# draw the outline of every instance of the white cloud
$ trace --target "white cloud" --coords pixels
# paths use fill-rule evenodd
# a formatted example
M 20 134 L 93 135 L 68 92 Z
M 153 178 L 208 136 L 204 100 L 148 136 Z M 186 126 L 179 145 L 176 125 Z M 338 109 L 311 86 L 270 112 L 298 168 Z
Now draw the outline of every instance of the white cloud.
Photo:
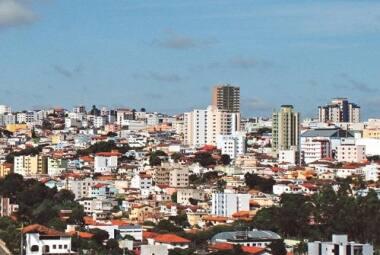
M 0 0 L 0 28 L 5 27 L 13 26 L 17 25 L 26 24 L 33 22 L 36 18 L 36 16 L 31 9 L 30 9 L 22 2 L 18 0 Z

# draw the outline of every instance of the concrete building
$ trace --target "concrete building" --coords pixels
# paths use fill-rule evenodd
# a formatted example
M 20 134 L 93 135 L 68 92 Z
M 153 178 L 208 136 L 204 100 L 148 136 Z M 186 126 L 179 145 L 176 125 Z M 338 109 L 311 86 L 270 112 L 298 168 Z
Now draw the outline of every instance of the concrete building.
M 185 167 L 177 167 L 173 169 L 172 169 L 169 174 L 169 186 L 175 188 L 185 188 L 189 186 L 189 169 Z
M 272 152 L 277 155 L 280 150 L 288 150 L 294 147 L 298 152 L 300 128 L 300 114 L 294 110 L 293 105 L 282 105 L 279 112 L 274 112 L 272 116 L 273 125 L 272 132 Z
M 294 148 L 287 150 L 280 150 L 279 153 L 279 157 L 278 162 L 281 163 L 286 163 L 293 164 L 293 165 L 298 163 L 298 153 L 296 149 Z
M 14 213 L 18 211 L 19 207 L 17 204 L 13 204 L 11 203 L 9 198 L 0 196 L 0 217 L 9 217 Z
M 331 145 L 329 139 L 325 138 L 321 138 L 305 137 L 303 139 L 301 135 L 301 143 L 300 148 L 302 155 L 301 157 L 304 163 L 307 164 L 311 163 L 324 158 L 328 158 L 331 157 Z
M 120 155 L 120 153 L 116 152 L 102 152 L 96 154 L 94 162 L 94 169 L 95 173 L 110 172 L 117 169 L 118 163 L 118 158 Z
M 205 199 L 206 193 L 204 190 L 189 188 L 185 188 L 183 189 L 178 189 L 177 192 L 177 203 L 183 205 L 191 205 L 190 200 L 190 198 L 195 199 L 193 200 L 204 201 Z
M 48 164 L 48 175 L 51 176 L 55 176 L 59 175 L 63 172 L 67 171 L 68 165 L 68 159 L 58 158 L 49 157 L 47 162 Z
M 300 141 L 300 146 L 301 156 L 303 160 L 306 164 L 325 158 L 330 157 L 336 157 L 336 151 L 338 146 L 342 145 L 355 143 L 355 139 L 352 133 L 342 129 L 338 128 L 318 128 L 316 129 L 309 130 L 301 134 Z
M 212 196 L 212 206 L 211 210 L 213 215 L 228 217 L 231 217 L 234 213 L 242 211 L 249 211 L 249 207 L 250 195 L 248 194 L 221 193 L 213 193 Z
M 65 233 L 60 232 L 56 230 L 48 228 L 42 225 L 34 224 L 35 225 L 30 225 L 22 229 L 22 233 L 25 237 L 25 248 L 23 254 L 28 255 L 32 255 L 55 254 L 59 255 L 66 254 L 78 254 L 71 250 L 71 236 Z
M 14 172 L 21 175 L 26 176 L 30 176 L 43 174 L 47 174 L 47 158 L 46 156 L 34 155 L 30 155 L 26 156 L 18 156 L 14 157 Z
M 13 112 L 11 110 L 11 107 L 6 105 L 0 105 L 0 115 L 9 113 Z
M 236 113 L 224 112 L 220 110 L 213 106 L 210 106 L 206 109 L 193 110 L 192 112 L 184 113 L 184 144 L 191 146 L 200 147 L 206 144 L 211 145 L 217 145 L 217 135 L 230 135 L 240 130 L 240 113 Z
M 348 98 L 336 98 L 331 101 L 331 103 L 325 106 L 318 106 L 319 116 L 319 122 L 331 122 L 335 123 L 346 122 L 356 123 L 360 122 L 360 106 L 353 103 L 348 102 Z
M 240 113 L 240 87 L 237 87 L 227 84 L 225 85 L 218 85 L 213 87 L 212 94 L 212 105 L 218 109 L 222 111 L 237 113 Z
M 141 255 L 168 255 L 169 253 L 168 247 L 165 245 L 160 245 L 157 244 L 153 245 L 141 245 Z
M 87 179 L 79 180 L 68 180 L 66 189 L 70 190 L 75 196 L 75 198 L 76 200 L 84 198 L 90 197 L 91 187 L 97 183 L 96 181 L 91 178 L 85 178 Z
M 237 133 L 230 135 L 218 135 L 217 138 L 217 148 L 220 149 L 222 154 L 226 154 L 230 156 L 231 159 L 233 159 L 244 154 L 246 151 L 246 139 L 245 134 L 238 132 Z
M 371 163 L 371 164 L 364 166 L 362 169 L 363 172 L 365 177 L 365 181 L 372 181 L 376 182 L 380 180 L 380 165 L 376 163 Z
M 308 254 L 311 255 L 353 255 L 357 254 L 364 255 L 373 255 L 373 246 L 369 244 L 362 244 L 354 242 L 349 242 L 347 235 L 332 235 L 332 242 L 325 242 L 317 241 L 308 243 Z
M 361 163 L 367 160 L 366 155 L 365 146 L 363 145 L 358 145 L 352 144 L 350 145 L 341 145 L 337 147 L 336 159 L 340 162 L 346 162 Z

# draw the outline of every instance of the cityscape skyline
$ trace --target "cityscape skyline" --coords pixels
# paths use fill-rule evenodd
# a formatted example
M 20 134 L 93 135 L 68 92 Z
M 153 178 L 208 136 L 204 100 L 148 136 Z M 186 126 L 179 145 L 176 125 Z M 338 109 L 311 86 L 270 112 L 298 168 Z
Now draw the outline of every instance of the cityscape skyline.
M 36 106 L 59 106 L 67 107 L 79 104 L 142 107 L 156 111 L 171 113 L 179 113 L 208 105 L 211 87 L 220 83 L 230 83 L 241 88 L 241 109 L 244 116 L 268 116 L 282 104 L 293 104 L 303 117 L 313 117 L 317 115 L 316 106 L 326 103 L 333 97 L 346 97 L 362 106 L 362 116 L 366 118 L 378 116 L 377 82 L 380 78 L 377 70 L 379 55 L 376 50 L 380 38 L 377 32 L 380 27 L 376 14 L 380 9 L 380 4 L 372 1 L 293 1 L 281 2 L 283 8 L 276 8 L 280 1 L 241 1 L 238 6 L 228 1 L 219 1 L 216 7 L 212 1 L 192 2 L 173 1 L 164 3 L 117 1 L 112 5 L 105 5 L 100 1 L 92 1 L 92 6 L 82 2 L 74 5 L 64 1 L 32 1 L 2 0 L 0 4 L 11 12 L 0 19 L 0 56 L 7 61 L 0 61 L 0 101 L 16 109 L 29 108 Z

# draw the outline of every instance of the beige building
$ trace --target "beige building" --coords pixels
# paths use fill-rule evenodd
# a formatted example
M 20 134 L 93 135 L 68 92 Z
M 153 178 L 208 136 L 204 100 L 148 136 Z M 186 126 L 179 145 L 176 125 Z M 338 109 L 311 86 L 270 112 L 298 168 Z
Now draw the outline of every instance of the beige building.
M 169 185 L 170 175 L 170 169 L 167 167 L 158 167 L 153 170 L 153 180 L 156 186 L 157 185 Z
M 12 172 L 13 165 L 9 163 L 3 163 L 1 164 L 0 165 L 0 178 L 2 178 L 6 176 L 10 173 Z
M 175 188 L 184 188 L 189 186 L 189 171 L 187 168 L 183 167 L 179 168 L 175 168 L 170 171 L 169 178 L 169 186 Z
M 336 123 L 345 122 L 356 123 L 360 122 L 360 106 L 350 102 L 349 103 L 347 98 L 334 98 L 329 105 L 321 106 L 318 107 L 319 118 L 319 122 L 332 122 Z
M 361 163 L 365 161 L 366 161 L 365 146 L 366 145 L 341 145 L 337 147 L 336 153 L 337 157 L 337 161 L 342 162 L 346 162 Z
M 197 200 L 204 201 L 205 199 L 206 194 L 204 190 L 189 188 L 186 188 L 182 189 L 178 189 L 177 192 L 177 203 L 183 205 L 191 205 L 190 201 L 190 198 Z
M 363 130 L 363 138 L 367 138 L 380 139 L 380 128 L 367 128 Z
M 32 156 L 33 155 L 30 155 L 26 156 L 18 156 L 14 157 L 14 172 L 21 175 L 26 176 L 45 174 L 47 174 L 47 157 L 38 155 Z
M 218 109 L 214 106 L 210 106 L 206 109 L 194 110 L 191 112 L 184 113 L 184 142 L 186 145 L 199 147 L 206 144 L 211 145 L 217 145 L 217 137 L 220 135 L 230 135 L 240 130 L 240 113 L 234 113 L 222 111 Z
M 299 144 L 300 126 L 300 114 L 294 110 L 293 105 L 282 105 L 279 112 L 274 112 L 272 118 L 273 123 L 272 132 L 272 149 L 273 153 L 278 154 L 280 150 L 288 150 L 292 148 L 298 149 Z
M 213 106 L 222 111 L 230 112 L 235 113 L 239 113 L 240 111 L 240 87 L 237 87 L 228 84 L 224 85 L 218 85 L 214 87 L 213 86 L 212 95 L 212 106 Z

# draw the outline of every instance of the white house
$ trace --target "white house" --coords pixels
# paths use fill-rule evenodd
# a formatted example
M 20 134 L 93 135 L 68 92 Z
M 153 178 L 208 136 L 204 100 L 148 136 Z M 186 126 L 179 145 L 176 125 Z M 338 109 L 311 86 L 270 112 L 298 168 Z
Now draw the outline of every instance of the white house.
M 189 240 L 173 234 L 167 233 L 169 234 L 161 234 L 155 235 L 149 238 L 147 238 L 148 240 L 148 244 L 151 245 L 162 245 L 167 247 L 168 250 L 177 248 L 182 249 L 188 249 L 191 241 Z
M 375 163 L 374 163 L 367 165 L 362 168 L 363 174 L 364 172 L 365 180 L 366 181 L 372 181 L 377 182 L 380 178 L 380 165 Z
M 116 170 L 118 165 L 118 158 L 120 155 L 120 153 L 116 152 L 101 152 L 96 154 L 94 164 L 94 169 L 95 173 L 110 172 L 113 170 Z
M 24 236 L 25 243 L 24 244 L 25 255 L 32 255 L 55 254 L 78 254 L 71 250 L 71 238 L 68 234 L 60 232 L 56 230 L 48 228 L 42 225 L 34 224 L 35 225 L 30 225 L 22 229 L 22 233 Z

